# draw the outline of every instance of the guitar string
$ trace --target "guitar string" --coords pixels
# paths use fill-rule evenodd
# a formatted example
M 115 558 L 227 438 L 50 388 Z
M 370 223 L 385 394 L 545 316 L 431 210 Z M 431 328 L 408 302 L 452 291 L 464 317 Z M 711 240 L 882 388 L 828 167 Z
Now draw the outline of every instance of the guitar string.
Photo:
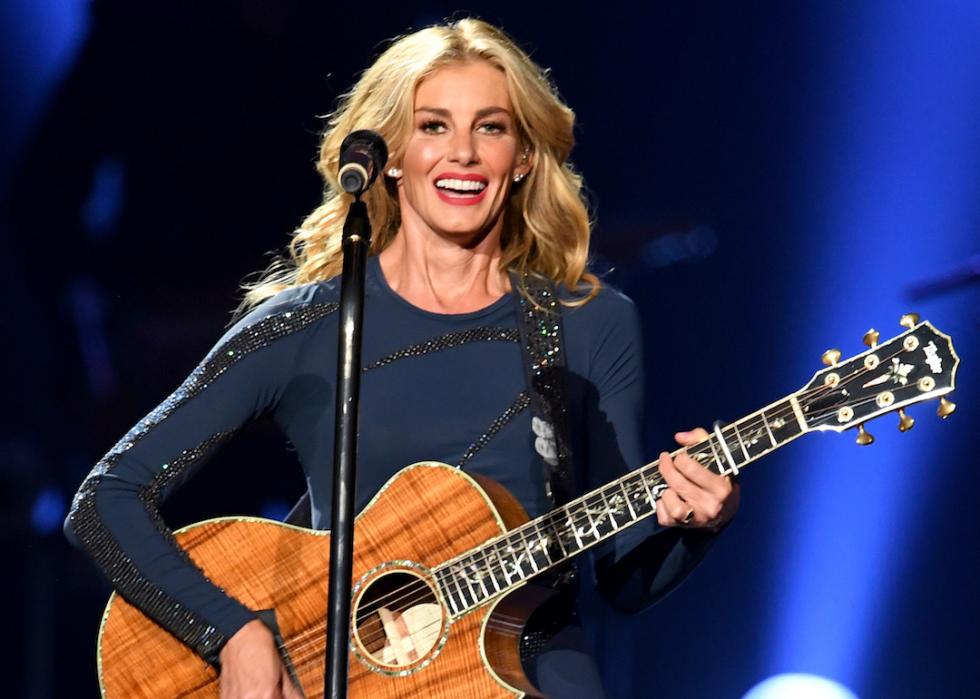
M 751 432 L 760 432 L 768 418 L 774 419 L 791 414 L 793 411 L 791 407 L 782 411 L 778 411 L 767 415 L 765 411 L 759 411 L 759 417 L 754 417 L 744 424 L 734 423 L 734 427 L 741 426 L 742 429 Z M 800 393 L 799 396 L 806 398 L 808 393 L 829 392 L 837 390 L 844 385 L 854 380 L 865 373 L 870 370 L 864 368 L 860 368 L 851 375 L 834 386 L 822 385 L 816 387 Z M 710 438 L 689 448 L 695 455 L 706 455 L 711 454 L 712 438 Z M 492 569 L 493 566 L 500 562 L 499 551 L 493 550 L 483 554 L 483 563 L 488 564 L 487 567 Z M 598 497 L 608 495 L 607 490 L 615 490 L 617 485 L 622 485 L 621 479 L 611 483 L 588 495 L 592 495 L 593 499 Z M 391 604 L 395 603 L 398 599 L 388 599 L 400 592 L 406 588 L 397 588 L 386 595 L 372 602 L 378 604 L 387 603 Z M 459 564 L 462 564 L 464 568 L 478 562 L 476 552 L 467 559 L 460 559 Z M 575 525 L 586 521 L 591 518 L 587 512 L 584 517 L 580 517 L 578 521 L 572 520 Z M 522 537 L 519 543 L 526 544 L 531 543 L 533 540 L 526 537 Z M 757 458 L 763 455 L 771 449 L 775 449 L 778 445 L 773 446 L 756 455 Z M 496 562 L 489 558 L 490 553 L 497 553 L 497 560 Z M 739 440 L 739 434 L 734 435 L 726 435 L 726 441 L 730 440 L 733 436 Z M 511 531 L 509 534 L 514 534 L 519 532 L 520 528 Z M 417 590 L 413 589 L 408 594 L 415 594 Z M 529 532 L 537 536 L 540 532 Z M 370 614 L 373 610 L 369 610 L 364 614 Z M 478 596 L 471 592 L 471 596 L 475 597 Z M 415 589 L 415 584 L 410 587 Z M 751 446 L 753 442 L 750 442 L 748 446 Z M 512 539 L 509 535 L 506 539 Z M 660 484 L 658 481 L 655 486 Z
M 363 624 L 359 625 L 357 632 L 358 638 L 364 646 L 369 647 L 373 644 L 381 642 L 385 636 L 383 625 L 377 617 L 372 617 L 368 621 L 367 627 Z M 442 625 L 445 620 L 441 618 L 437 620 L 413 630 L 414 635 L 415 634 L 429 630 L 432 626 L 437 624 Z M 478 599 L 479 595 L 476 591 L 478 588 L 467 583 L 466 587 L 470 588 L 470 594 L 474 599 Z M 431 597 L 431 592 L 425 588 L 426 597 Z M 372 620 L 376 622 L 373 626 L 370 623 Z M 601 517 L 596 523 L 601 523 Z M 497 594 L 503 594 L 499 590 Z M 489 585 L 484 586 L 489 589 Z
M 577 513 L 565 512 L 564 508 L 554 510 L 535 521 L 537 526 L 511 530 L 492 543 L 486 542 L 479 548 L 483 564 L 493 576 L 495 567 L 504 577 L 504 586 L 490 583 L 473 583 L 471 579 L 459 583 L 461 596 L 460 601 L 467 602 L 463 593 L 463 587 L 469 590 L 469 596 L 476 600 L 482 597 L 487 600 L 500 594 L 513 584 L 512 579 L 516 578 L 520 580 L 534 575 L 535 571 L 525 572 L 518 561 L 515 566 L 515 575 L 509 577 L 503 569 L 503 565 L 507 563 L 500 554 L 501 543 L 517 544 L 514 534 L 520 534 L 519 543 L 527 545 L 540 543 L 545 533 L 539 528 L 541 524 L 549 525 L 546 531 L 552 531 L 555 522 L 542 522 L 543 517 L 550 516 L 553 520 L 557 513 L 572 515 Z M 411 583 L 396 589 L 370 602 L 368 606 L 361 609 L 356 619 L 362 621 L 383 605 L 392 606 L 406 598 L 430 591 L 428 587 L 422 580 L 416 580 Z M 453 573 L 444 565 L 434 570 L 437 584 L 450 587 L 446 577 L 453 578 Z M 481 562 L 473 554 L 469 560 L 461 559 L 457 565 L 472 566 Z M 587 513 L 584 517 L 570 520 L 576 524 L 587 521 L 601 523 L 602 517 L 592 521 Z M 600 498 L 600 492 L 591 493 L 593 500 Z M 523 552 L 534 557 L 533 548 Z M 558 561 L 551 561 L 548 555 L 548 562 L 543 565 L 549 566 Z M 608 486 L 619 485 L 618 481 L 606 485 Z M 489 557 L 496 553 L 496 561 Z M 480 586 L 487 592 L 480 594 Z M 391 597 L 400 593 L 404 593 L 400 597 Z M 531 538 L 526 537 L 528 533 L 532 534 Z M 370 605 L 377 605 L 373 609 Z M 514 549 L 513 545 L 507 548 Z M 571 557 L 566 554 L 564 558 Z
M 358 635 L 362 644 L 366 646 L 381 641 L 385 635 L 383 629 L 380 634 L 368 635 L 364 632 L 362 626 L 362 630 Z M 429 623 L 413 630 L 413 634 L 417 634 L 428 629 L 432 626 L 437 624 L 441 626 L 445 621 L 440 613 L 440 619 Z M 876 400 L 873 398 L 866 398 L 855 405 L 858 405 Z M 296 662 L 304 662 L 308 660 L 308 656 L 302 656 L 302 659 Z M 900 388 L 913 389 L 915 385 L 907 386 Z M 431 594 L 427 586 L 424 592 Z M 653 475 L 660 477 L 659 472 Z M 297 646 L 298 651 L 301 646 Z M 425 652 L 432 649 L 428 648 Z M 423 651 L 422 655 L 426 654 Z
M 852 402 L 853 405 L 856 406 L 862 405 L 876 400 L 876 397 L 868 397 L 856 402 Z M 848 382 L 854 380 L 859 376 L 865 374 L 869 370 L 859 370 L 852 375 L 848 378 Z M 814 415 L 825 414 L 830 414 L 836 411 L 835 407 L 821 411 L 817 411 Z M 655 487 L 661 483 L 662 483 L 662 479 L 658 471 L 653 474 L 655 482 Z M 898 387 L 894 390 L 899 391 L 904 389 L 911 390 L 917 387 L 915 384 L 904 386 Z M 471 596 L 477 599 L 478 595 L 473 593 L 473 589 L 471 586 Z M 502 592 L 498 589 L 491 597 L 501 593 Z M 601 493 L 597 492 L 592 494 L 593 499 L 594 498 Z M 601 514 L 596 522 L 601 523 L 602 515 Z M 603 488 L 601 494 L 605 495 L 606 488 Z M 596 534 L 598 534 L 597 525 L 594 529 Z M 841 385 L 839 383 L 838 385 L 830 388 L 837 388 Z M 610 520 L 613 521 L 613 518 L 610 513 Z M 426 628 L 422 627 L 418 630 L 423 630 Z M 755 458 L 764 454 L 760 453 Z M 371 640 L 379 640 L 377 637 Z M 432 622 L 435 623 L 442 623 L 441 621 L 439 622 Z M 619 485 L 623 485 L 620 481 Z M 587 503 L 583 501 L 583 504 L 587 504 Z M 607 532 L 607 536 L 611 532 Z M 624 488 L 624 493 L 627 492 Z M 621 508 L 620 510 L 615 510 L 621 512 Z M 644 513 L 647 515 L 650 513 Z M 696 446 L 701 446 L 700 444 Z M 595 543 L 594 541 L 590 543 Z M 812 391 L 815 392 L 817 391 Z
M 367 621 L 377 620 L 381 628 L 378 630 L 376 628 L 374 633 L 369 632 L 365 633 L 362 625 L 361 630 L 358 634 L 358 638 L 365 647 L 378 643 L 384 639 L 386 634 L 383 628 L 383 625 L 377 617 L 372 615 L 372 618 Z M 445 624 L 445 618 L 440 618 L 439 620 L 431 622 L 413 630 L 413 635 L 429 630 L 432 626 Z M 322 653 L 322 643 L 318 643 L 323 637 L 322 631 L 319 635 L 321 639 L 317 639 L 317 643 L 321 648 L 318 649 L 317 653 L 311 656 L 307 655 L 302 656 L 302 660 L 299 662 L 306 662 L 315 657 L 319 657 Z M 489 597 L 480 604 L 474 605 L 469 611 L 477 608 L 491 599 L 492 597 Z M 470 589 L 470 593 L 472 597 L 477 598 L 477 596 L 474 592 L 474 588 L 467 584 Z M 297 646 L 297 650 L 301 649 L 308 650 L 310 646 L 306 645 L 305 649 L 302 645 Z M 446 569 L 440 568 L 433 572 L 437 573 Z M 425 650 L 421 655 L 423 655 L 432 649 L 430 648 Z M 492 596 L 500 595 L 505 593 L 499 592 Z M 431 592 L 426 585 L 426 587 L 425 592 Z M 423 584 L 421 580 L 416 582 Z M 530 574 L 526 577 L 532 577 Z M 461 600 L 465 602 L 465 598 Z M 368 655 L 376 655 L 370 653 Z M 499 541 L 495 543 L 501 543 Z M 395 667 L 399 667 L 397 664 Z
M 522 543 L 526 545 L 533 541 L 524 535 L 531 533 L 535 540 L 543 534 L 536 527 L 539 519 L 517 528 L 508 533 L 492 545 L 486 544 L 479 549 L 482 554 L 482 562 L 492 576 L 494 563 L 489 557 L 489 550 L 497 554 L 497 564 L 506 563 L 506 561 L 502 561 L 496 546 L 505 541 L 511 541 L 516 538 Z M 386 602 L 390 605 L 403 601 L 421 593 L 422 599 L 434 597 L 428 585 L 423 580 L 415 580 L 414 582 L 396 589 L 376 600 L 372 600 L 371 604 L 380 604 L 385 598 L 401 593 L 400 597 Z M 793 394 L 798 398 L 806 398 L 811 394 L 832 392 L 838 390 L 843 386 L 855 380 L 859 377 L 881 366 L 881 362 L 872 369 L 861 365 L 859 369 L 832 386 L 825 384 Z M 570 503 L 566 507 L 573 505 L 587 506 L 587 499 L 600 499 L 604 500 L 608 490 L 613 490 L 612 486 L 622 486 L 626 477 L 635 476 L 639 472 L 643 471 L 656 464 L 656 462 L 652 462 L 611 483 Z M 772 418 L 791 415 L 795 411 L 790 407 L 775 412 L 767 416 L 764 410 L 759 412 L 759 419 L 749 415 L 750 420 L 741 425 L 737 422 L 727 427 L 738 426 L 751 431 L 763 426 L 768 416 Z M 586 511 L 584 515 L 577 520 L 573 518 L 577 513 L 573 512 L 569 513 L 573 516 L 569 518 L 569 523 L 588 522 L 592 525 L 588 529 L 598 534 L 598 525 L 602 523 L 603 515 L 599 515 L 597 520 L 593 520 L 592 515 Z M 362 629 L 365 622 L 369 623 L 375 618 L 380 625 L 380 620 L 372 614 L 377 609 L 367 612 L 362 611 L 356 618 Z M 653 473 L 649 475 L 644 474 L 640 475 L 645 480 L 653 479 L 655 488 L 663 484 L 662 477 L 658 470 L 651 469 Z M 705 448 L 710 449 L 712 437 L 710 438 L 688 448 L 698 453 L 708 453 Z M 485 584 L 481 586 L 489 593 L 483 601 L 473 607 L 477 607 L 496 596 L 503 593 L 498 586 L 494 585 L 496 589 L 491 593 L 489 588 Z M 478 563 L 477 552 L 473 552 L 468 558 L 465 556 L 457 563 L 471 566 Z M 479 601 L 480 595 L 477 588 L 468 580 L 466 584 L 470 591 L 470 595 L 475 601 Z M 447 582 L 439 579 L 439 574 L 448 569 L 441 567 L 434 570 L 436 585 Z M 816 412 L 811 415 L 824 415 L 836 412 L 839 408 L 831 408 Z M 905 348 L 901 348 L 892 355 L 886 356 L 884 362 L 903 352 Z M 860 405 L 875 400 L 875 398 L 868 398 L 853 404 Z M 362 635 L 362 643 L 379 640 L 379 637 L 365 639 Z M 613 521 L 612 513 L 623 511 L 620 509 L 607 512 L 608 517 Z M 737 432 L 735 435 L 726 435 L 726 442 L 732 436 L 742 442 Z M 766 449 L 753 458 L 759 458 L 771 449 Z M 520 567 L 519 561 L 515 569 L 524 575 L 524 571 Z M 508 582 L 502 590 L 506 590 L 513 584 Z M 620 497 L 627 492 L 624 488 L 623 492 L 613 497 Z M 898 388 L 913 388 L 915 384 Z M 530 573 L 524 577 L 531 577 L 536 573 Z M 549 568 L 554 562 L 545 563 Z M 462 595 L 459 601 L 466 602 Z M 533 552 L 529 550 L 529 555 L 534 556 Z M 659 500 L 659 493 L 654 499 Z M 442 624 L 442 619 L 438 622 L 431 622 Z M 574 553 L 580 553 L 585 547 L 580 550 Z M 649 516 L 649 512 L 641 516 Z M 513 537 L 517 533 L 520 537 Z M 462 584 L 459 589 L 462 593 Z M 425 628 L 421 627 L 416 632 Z M 614 530 L 622 527 L 614 527 Z M 554 509 L 553 513 L 559 511 Z
M 412 584 L 401 587 L 376 600 L 372 600 L 372 604 L 377 604 L 379 608 L 386 598 L 401 592 L 401 596 L 390 600 L 386 603 L 391 605 L 411 599 L 413 604 L 427 598 L 433 599 L 433 595 L 427 585 L 422 580 L 415 580 Z M 496 581 L 493 568 L 502 564 L 506 565 L 506 561 L 502 561 L 497 545 L 481 547 L 483 566 L 490 575 Z M 822 385 L 796 395 L 804 396 L 808 393 L 828 392 L 838 390 L 844 385 L 873 369 L 860 368 L 845 379 L 832 386 Z M 600 514 L 596 520 L 593 520 L 590 513 L 586 512 L 584 517 L 580 517 L 579 521 L 587 521 L 592 525 L 588 529 L 597 533 L 599 525 L 601 525 L 604 516 L 609 516 L 611 522 L 615 522 L 614 514 L 618 513 L 622 513 L 622 505 L 618 508 L 607 511 L 606 515 Z M 606 500 L 605 496 L 609 494 L 608 491 L 617 489 L 613 486 L 623 486 L 624 483 L 621 479 L 606 486 L 591 494 L 591 500 Z M 492 589 L 485 584 L 480 584 L 484 591 L 484 596 L 488 599 L 502 593 L 499 585 L 494 584 Z M 762 419 L 756 419 L 743 424 L 742 428 L 752 431 L 762 425 L 765 418 L 765 411 L 760 411 Z M 363 629 L 364 623 L 370 623 L 373 611 L 368 608 L 360 611 L 358 619 L 360 627 Z M 474 586 L 470 579 L 467 579 L 466 585 L 470 591 L 470 595 L 476 602 L 481 596 L 478 587 Z M 460 563 L 466 567 L 471 567 L 475 564 L 479 564 L 478 557 L 473 553 L 468 558 L 461 559 Z M 702 451 L 699 453 L 707 453 L 704 449 L 705 446 L 710 446 L 710 439 L 696 445 L 692 445 L 692 449 L 697 453 L 697 448 L 701 447 Z M 663 483 L 658 471 L 654 475 L 654 487 L 657 487 Z M 519 561 L 515 567 L 515 577 L 521 578 L 524 572 L 520 567 Z M 621 492 L 613 495 L 614 502 L 628 492 L 624 487 Z M 532 541 L 525 536 L 520 536 L 521 543 L 526 545 Z M 537 536 L 541 536 L 541 532 L 534 526 L 534 531 L 529 532 Z M 489 556 L 493 553 L 497 554 L 497 558 L 494 562 Z M 770 449 L 767 449 L 756 455 L 755 458 L 763 455 Z M 573 526 L 577 523 L 572 517 L 568 520 Z M 512 584 L 508 580 L 503 589 L 505 590 Z M 527 530 L 520 532 L 515 530 L 511 534 L 516 533 L 527 534 Z M 483 577 L 478 577 L 478 582 L 483 580 L 487 577 L 485 573 Z M 833 408 L 824 412 L 829 413 L 834 412 L 837 408 Z M 436 583 L 443 582 L 446 580 L 440 580 L 437 575 Z M 509 536 L 502 540 L 512 540 L 513 536 Z M 583 500 L 581 504 L 587 507 L 588 503 Z M 411 598 L 421 595 L 421 598 L 417 600 Z M 528 553 L 533 557 L 533 551 L 529 549 Z M 622 527 L 620 526 L 614 526 L 614 531 Z M 901 353 L 904 350 L 900 349 L 895 354 Z M 500 571 L 504 573 L 505 580 L 508 577 L 504 571 Z M 782 412 L 789 414 L 790 410 L 787 410 Z M 731 436 L 726 434 L 726 441 Z M 444 569 L 438 569 L 436 573 L 440 572 Z M 460 591 L 462 594 L 462 585 L 460 585 Z M 736 433 L 737 440 L 740 436 Z M 545 565 L 551 565 L 550 561 Z M 885 361 L 892 357 L 888 356 Z M 466 602 L 465 598 L 460 600 Z M 866 402 L 874 399 L 868 399 Z M 650 513 L 644 513 L 646 516 Z M 546 558 L 550 559 L 550 555 Z
M 383 624 L 381 624 L 379 619 L 379 623 L 381 627 L 380 632 L 376 632 L 371 635 L 367 635 L 362 631 L 358 633 L 358 637 L 361 642 L 363 646 L 369 646 L 373 643 L 377 643 L 381 641 L 385 636 L 385 632 L 383 628 Z M 413 634 L 417 634 L 429 630 L 433 626 L 438 624 L 439 625 L 443 624 L 445 620 L 441 618 L 437 621 L 434 621 L 419 627 L 419 628 L 413 630 Z M 504 592 L 498 592 L 493 595 L 489 597 L 479 604 L 473 606 L 470 610 L 475 609 L 489 601 L 492 597 L 500 594 L 504 594 Z M 479 597 L 474 593 L 474 589 L 468 583 L 467 586 L 470 587 L 470 595 L 476 599 Z M 655 480 L 661 477 L 658 471 L 652 476 Z M 587 544 L 580 550 L 585 550 L 586 546 L 596 543 L 598 542 L 594 541 Z M 655 510 L 655 506 L 650 513 L 645 513 L 644 516 L 648 516 Z M 654 498 L 659 501 L 659 494 Z M 438 571 L 445 570 L 441 568 L 436 570 Z M 533 574 L 526 576 L 531 578 Z M 431 648 L 426 650 L 427 653 Z M 372 618 L 377 619 L 377 616 Z M 556 510 L 552 512 L 559 512 Z M 465 602 L 465 599 L 461 600 Z M 518 530 L 514 530 L 515 532 Z M 504 589 L 506 590 L 506 586 Z M 592 494 L 595 495 L 596 493 Z
M 478 576 L 478 585 L 481 587 L 476 587 L 471 581 L 471 579 L 467 579 L 466 584 L 470 591 L 470 595 L 475 601 L 479 600 L 481 596 L 479 590 L 482 586 L 484 593 L 485 601 L 497 595 L 502 594 L 502 591 L 499 585 L 493 583 L 492 588 L 485 583 L 481 584 L 479 581 L 485 580 L 488 574 L 495 583 L 497 578 L 493 567 L 497 566 L 502 568 L 507 562 L 501 559 L 497 544 L 491 546 L 481 547 L 482 557 L 482 563 L 486 571 L 483 576 Z M 414 584 L 397 589 L 387 595 L 371 602 L 380 605 L 388 597 L 399 592 L 406 592 L 400 597 L 389 601 L 388 604 L 393 605 L 404 600 L 421 594 L 422 598 L 432 598 L 432 594 L 425 583 L 421 581 L 415 581 Z M 804 396 L 808 393 L 812 393 L 835 391 L 840 389 L 844 385 L 851 382 L 872 369 L 862 367 L 851 374 L 844 380 L 832 386 L 822 385 L 796 395 Z M 606 515 L 610 518 L 610 523 L 615 523 L 615 514 L 623 514 L 622 505 L 609 511 L 607 502 L 607 512 L 604 514 L 599 514 L 594 521 L 590 513 L 586 512 L 584 517 L 580 517 L 579 521 L 587 521 L 591 526 L 587 528 L 597 535 L 599 526 Z M 623 480 L 617 480 L 592 493 L 588 499 L 606 501 L 606 495 L 610 495 L 609 490 L 616 490 L 615 486 L 622 486 L 625 484 Z M 743 430 L 753 431 L 763 424 L 766 416 L 764 411 L 760 411 L 761 419 L 756 419 L 747 423 L 742 425 Z M 478 556 L 474 553 L 467 558 L 463 558 L 460 562 L 464 567 L 471 567 L 475 564 L 479 565 Z M 705 446 L 710 446 L 710 438 L 697 445 L 692 445 L 692 449 L 697 453 L 704 454 L 709 452 L 703 450 Z M 374 610 L 367 609 L 362 610 L 358 619 L 362 622 L 361 627 L 363 630 L 363 623 L 367 616 L 367 624 L 371 621 L 370 617 Z M 625 488 L 621 488 L 621 492 L 614 494 L 612 498 L 614 502 L 626 495 L 628 504 L 628 492 Z M 515 567 L 515 577 L 521 579 L 525 574 L 518 561 Z M 653 475 L 654 487 L 657 487 L 663 483 L 658 471 Z M 526 545 L 532 541 L 524 536 L 520 536 L 521 542 Z M 772 448 L 768 448 L 762 452 L 756 454 L 754 458 L 758 458 L 767 452 Z M 543 535 L 535 526 L 532 534 L 538 536 Z M 837 411 L 836 408 L 832 408 L 823 412 L 827 414 Z M 578 523 L 571 517 L 568 522 L 573 526 Z M 503 589 L 505 590 L 512 584 L 508 579 Z M 549 561 L 544 565 L 551 566 L 550 555 L 545 558 Z M 875 399 L 871 398 L 854 405 L 859 405 Z M 490 558 L 490 554 L 497 554 L 496 561 Z M 613 526 L 613 531 L 620 529 L 623 526 Z M 587 507 L 589 503 L 583 500 L 581 504 Z M 529 549 L 528 554 L 533 557 L 534 555 L 533 551 Z M 509 578 L 505 571 L 501 570 L 504 574 L 505 579 Z M 501 540 L 502 541 L 514 538 L 509 536 Z M 741 441 L 740 436 L 736 433 L 735 437 Z M 701 447 L 702 451 L 697 452 L 697 447 Z M 904 350 L 900 349 L 895 354 L 901 353 Z M 446 582 L 437 578 L 437 582 Z M 731 436 L 726 434 L 726 441 Z M 560 542 L 560 535 L 559 538 L 559 545 L 564 549 Z M 518 533 L 518 529 L 510 533 Z M 462 594 L 462 585 L 460 585 L 460 591 Z M 413 603 L 422 600 L 412 600 Z M 581 535 L 586 535 L 584 530 Z M 466 602 L 466 600 L 461 598 L 461 601 Z M 886 360 L 892 358 L 889 355 Z M 438 569 L 437 573 L 444 569 Z M 818 410 L 814 415 L 819 414 Z M 750 446 L 755 442 L 750 442 Z M 644 513 L 645 516 L 650 513 Z M 532 574 L 527 574 L 528 577 Z M 632 517 L 635 519 L 639 517 Z
M 415 594 L 418 588 L 416 582 L 407 586 L 401 588 L 397 588 L 371 602 L 379 606 L 383 604 L 394 604 L 398 599 L 393 597 L 404 591 L 408 594 Z M 522 527 L 508 532 L 504 539 L 496 543 L 501 543 L 505 540 L 512 540 L 516 538 L 514 535 L 521 534 L 528 534 L 527 530 Z M 465 558 L 459 560 L 457 565 L 461 565 L 465 568 L 477 562 L 475 552 L 468 560 Z M 512 542 L 526 544 L 531 543 L 531 539 L 526 536 L 521 536 L 519 542 Z M 494 564 L 489 557 L 490 551 L 482 555 L 484 562 Z M 584 522 L 588 519 L 588 514 L 584 517 L 580 517 L 579 520 L 573 520 L 574 524 L 578 524 Z M 607 484 L 607 486 L 621 485 L 619 481 L 614 481 L 613 483 Z M 362 613 L 366 615 L 375 610 L 367 609 Z M 593 497 L 599 495 L 599 491 L 592 493 Z M 499 561 L 499 551 L 494 551 L 498 556 Z M 471 590 L 471 596 L 476 597 L 476 596 Z M 578 513 L 569 513 L 573 515 Z M 558 510 L 552 511 L 557 512 Z
M 854 403 L 852 404 L 856 405 L 861 405 L 875 400 L 875 398 L 870 397 Z M 655 486 L 661 483 L 662 481 L 659 473 L 654 473 Z M 911 390 L 915 388 L 915 385 L 911 385 L 900 387 L 895 390 L 899 390 L 906 389 Z M 856 378 L 859 374 L 868 373 L 865 371 L 861 371 L 859 372 L 855 372 L 855 376 L 850 378 Z M 472 593 L 471 589 L 471 595 L 476 599 L 477 595 Z M 601 515 L 597 521 L 600 523 L 602 519 Z M 499 594 L 500 590 L 498 589 L 495 594 Z M 614 520 L 612 516 L 610 516 L 610 520 Z M 650 513 L 644 513 L 644 515 L 648 515 Z M 828 412 L 833 412 L 833 410 L 829 410 Z M 594 543 L 593 541 L 589 543 Z M 622 511 L 618 510 L 620 512 Z M 595 533 L 598 534 L 598 532 Z
M 602 519 L 601 515 L 597 520 L 592 520 L 590 516 L 586 515 L 586 517 L 580 519 L 579 521 L 583 521 L 587 519 L 590 523 L 595 523 L 594 534 L 584 538 L 590 538 L 594 536 L 594 540 L 585 543 L 580 550 L 574 553 L 578 553 L 585 550 L 589 546 L 598 543 L 598 539 L 602 538 L 598 532 L 599 525 L 601 524 Z M 380 633 L 366 638 L 359 634 L 362 643 L 366 645 L 372 642 L 379 642 L 384 635 L 383 627 Z M 491 599 L 501 594 L 505 594 L 506 590 L 512 584 L 508 584 L 503 588 L 505 589 L 497 591 L 485 599 L 479 604 L 472 606 L 473 609 L 477 608 Z M 644 480 L 654 480 L 653 486 L 656 487 L 662 483 L 662 477 L 659 472 L 655 472 L 650 476 L 644 477 Z M 414 630 L 414 634 L 426 630 L 433 625 L 443 623 L 441 619 L 440 621 L 435 621 L 420 627 Z M 478 593 L 475 592 L 475 588 L 468 582 L 466 586 L 470 588 L 470 594 L 475 600 L 478 599 Z M 655 506 L 650 508 L 650 512 L 645 512 L 641 515 L 637 516 L 637 519 L 648 516 L 655 511 Z M 558 561 L 550 562 L 545 564 L 548 568 L 549 567 Z M 593 499 L 600 494 L 597 492 L 592 493 Z M 661 494 L 658 493 L 654 499 L 659 500 Z M 526 577 L 532 577 L 534 573 L 526 574 Z M 505 540 L 506 539 L 502 539 L 496 543 L 495 546 Z M 628 475 L 636 476 L 640 474 L 634 473 Z M 559 512 L 559 510 L 554 510 L 551 514 Z M 521 575 L 525 575 L 523 569 L 521 569 Z M 446 570 L 440 567 L 439 571 Z M 583 500 L 582 505 L 587 504 Z M 464 598 L 462 601 L 467 602 Z M 593 529 L 593 527 L 589 527 L 589 529 Z M 607 532 L 608 536 L 611 532 Z M 619 480 L 614 483 L 619 483 Z

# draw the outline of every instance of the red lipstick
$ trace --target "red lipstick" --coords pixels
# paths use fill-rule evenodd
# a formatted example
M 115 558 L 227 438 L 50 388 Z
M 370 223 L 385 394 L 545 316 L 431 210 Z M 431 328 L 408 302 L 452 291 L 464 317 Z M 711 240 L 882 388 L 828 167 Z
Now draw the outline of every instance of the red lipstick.
M 485 197 L 488 187 L 488 179 L 481 175 L 473 173 L 444 172 L 434 178 L 433 184 L 440 199 L 449 204 L 457 206 L 468 206 L 480 203 Z M 462 190 L 456 191 L 438 187 L 436 183 L 447 180 L 457 180 L 461 182 L 479 182 L 485 184 L 482 190 Z

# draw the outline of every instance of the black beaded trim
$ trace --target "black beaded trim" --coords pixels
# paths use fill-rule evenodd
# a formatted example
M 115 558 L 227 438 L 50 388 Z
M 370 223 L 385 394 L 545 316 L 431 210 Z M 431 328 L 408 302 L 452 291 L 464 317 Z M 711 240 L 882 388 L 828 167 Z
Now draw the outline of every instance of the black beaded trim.
M 112 470 L 124 454 L 179 407 L 194 397 L 245 356 L 305 327 L 336 311 L 338 303 L 312 305 L 275 314 L 242 329 L 225 343 L 215 348 L 173 393 L 129 431 L 95 466 L 83 482 L 73 500 L 70 515 L 71 526 L 85 548 L 120 593 L 154 618 L 182 641 L 212 662 L 216 661 L 215 653 L 226 640 L 217 630 L 170 598 L 142 577 L 103 524 L 95 509 L 95 494 L 104 475 Z M 167 537 L 173 537 L 156 510 L 156 504 L 169 486 L 188 469 L 231 434 L 224 431 L 209 438 L 193 449 L 185 451 L 170 463 L 161 465 L 161 470 L 138 495 L 158 529 Z
M 466 451 L 456 465 L 457 468 L 463 468 L 473 457 L 479 451 L 507 424 L 517 415 L 527 409 L 531 401 L 530 396 L 526 391 L 522 391 L 511 405 L 502 412 L 490 425 L 487 429 Z
M 158 406 L 131 429 L 113 448 L 106 457 L 128 450 L 152 428 L 163 420 L 178 407 L 197 395 L 238 361 L 252 352 L 265 347 L 285 336 L 301 330 L 338 309 L 337 303 L 311 305 L 270 316 L 242 329 L 225 343 L 213 349 L 179 387 Z M 89 477 L 100 475 L 93 470 Z
M 158 473 L 140 492 L 140 498 L 162 530 L 169 530 L 160 517 L 157 507 L 169 489 L 177 480 L 190 475 L 190 470 L 205 457 L 234 435 L 235 429 L 217 433 L 206 439 L 190 450 L 183 450 L 179 456 L 167 463 L 162 464 Z
M 87 478 L 85 485 L 87 492 L 80 492 L 71 515 L 75 533 L 110 582 L 125 598 L 183 642 L 212 663 L 217 662 L 217 654 L 227 639 L 220 631 L 199 616 L 184 607 L 143 576 L 102 523 L 96 510 L 95 493 L 98 479 Z M 194 565 L 187 553 L 178 546 L 156 510 L 159 497 L 168 484 L 205 457 L 231 436 L 233 432 L 223 432 L 210 437 L 192 449 L 184 450 L 177 458 L 162 466 L 159 474 L 139 492 L 139 498 L 149 512 L 157 528 L 168 536 L 173 549 L 187 564 Z M 103 460 L 96 468 L 105 473 L 115 465 L 121 454 L 117 453 Z
M 414 356 L 419 356 L 456 347 L 473 342 L 492 342 L 497 341 L 518 343 L 520 339 L 517 329 L 498 328 L 482 326 L 466 330 L 451 332 L 410 346 L 392 353 L 364 367 L 363 372 L 385 366 L 397 360 Z
M 569 502 L 576 494 L 570 465 L 565 398 L 564 358 L 560 303 L 555 285 L 549 281 L 529 274 L 520 279 L 515 276 L 511 278 L 515 289 L 522 288 L 526 293 L 516 293 L 519 309 L 519 323 L 521 327 L 530 385 L 535 403 L 535 410 L 553 426 L 558 462 L 556 466 L 546 468 L 546 489 L 553 504 L 559 505 Z

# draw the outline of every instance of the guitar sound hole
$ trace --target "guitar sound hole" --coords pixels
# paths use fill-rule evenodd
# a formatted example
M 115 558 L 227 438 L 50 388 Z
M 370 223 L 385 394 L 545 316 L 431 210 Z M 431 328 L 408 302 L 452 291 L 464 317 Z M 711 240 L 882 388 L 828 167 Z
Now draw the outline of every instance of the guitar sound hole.
M 386 667 L 401 668 L 413 665 L 426 657 L 438 642 L 444 626 L 443 610 L 428 582 L 416 574 L 400 570 L 382 574 L 370 582 L 356 601 L 354 625 L 356 640 L 361 649 L 373 662 Z

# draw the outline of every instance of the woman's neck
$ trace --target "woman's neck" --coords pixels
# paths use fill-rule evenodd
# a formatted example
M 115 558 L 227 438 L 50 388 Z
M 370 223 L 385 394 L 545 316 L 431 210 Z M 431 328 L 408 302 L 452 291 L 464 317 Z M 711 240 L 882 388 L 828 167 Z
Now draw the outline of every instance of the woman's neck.
M 390 288 L 411 304 L 426 311 L 451 314 L 472 312 L 489 306 L 510 290 L 507 275 L 500 272 L 499 263 L 501 254 L 499 233 L 493 232 L 476 241 L 457 241 L 429 232 L 425 232 L 403 225 L 392 242 L 379 256 L 381 269 Z

